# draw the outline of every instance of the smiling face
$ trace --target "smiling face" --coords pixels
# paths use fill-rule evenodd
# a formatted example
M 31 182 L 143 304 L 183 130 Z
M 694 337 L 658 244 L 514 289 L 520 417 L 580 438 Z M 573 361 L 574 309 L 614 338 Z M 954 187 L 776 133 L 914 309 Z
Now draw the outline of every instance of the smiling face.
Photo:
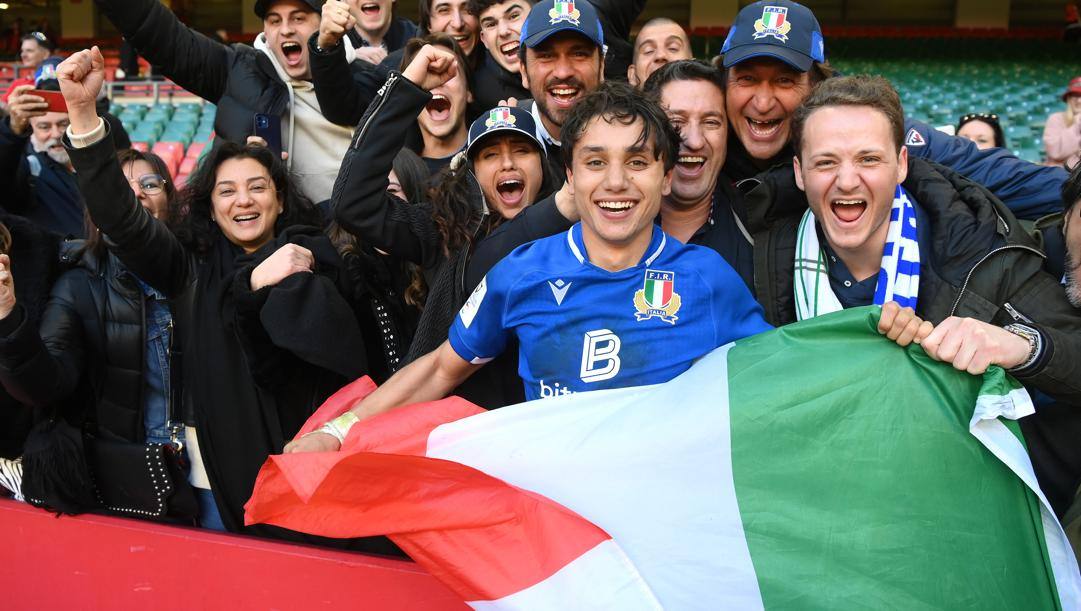
M 673 171 L 671 193 L 665 200 L 667 204 L 685 207 L 692 207 L 710 201 L 726 156 L 727 120 L 724 111 L 724 94 L 715 84 L 701 80 L 671 81 L 662 87 L 660 102 L 673 126 L 680 133 L 681 141 L 677 163 Z
M 62 138 L 70 122 L 68 113 L 50 112 L 32 119 L 30 123 L 32 128 L 31 141 L 33 149 L 38 152 L 44 152 L 55 161 L 63 165 L 67 165 L 71 162 L 62 142 Z
M 420 114 L 418 120 L 422 133 L 427 137 L 443 140 L 464 138 L 466 126 L 465 115 L 468 104 L 473 100 L 469 91 L 463 67 L 459 66 L 457 75 L 442 85 L 431 90 L 432 98 Z
M 577 101 L 596 88 L 602 80 L 602 60 L 599 48 L 585 36 L 572 32 L 559 32 L 549 37 L 535 47 L 526 49 L 526 62 L 521 67 L 523 86 L 529 90 L 541 113 L 541 117 L 549 134 L 556 138 L 567 114 Z
M 284 71 L 293 79 L 304 80 L 311 78 L 308 51 L 306 42 L 311 35 L 319 29 L 320 15 L 312 10 L 308 5 L 298 0 L 280 0 L 269 7 L 264 18 L 264 33 L 267 45 Z
M 159 175 L 151 164 L 142 160 L 136 160 L 122 168 L 133 192 L 142 206 L 155 218 L 159 220 L 165 220 L 168 212 L 168 196 L 164 188 L 166 179 Z
M 789 141 L 792 113 L 811 91 L 810 75 L 798 71 L 781 61 L 769 58 L 755 58 L 744 61 L 729 68 L 726 98 L 726 109 L 734 132 L 753 159 L 765 162 L 778 154 Z
M 512 219 L 527 206 L 534 202 L 543 182 L 543 158 L 535 143 L 523 136 L 511 134 L 502 135 L 494 134 L 473 154 L 474 173 L 489 206 L 506 219 Z
M 993 128 L 989 124 L 977 119 L 966 122 L 958 131 L 956 135 L 974 142 L 979 150 L 983 150 L 995 147 L 995 136 Z
M 530 10 L 530 4 L 525 0 L 510 0 L 487 7 L 478 16 L 481 40 L 491 56 L 504 69 L 513 73 L 519 72 L 520 61 L 519 56 L 519 40 L 521 28 Z
M 635 40 L 634 61 L 628 69 L 628 79 L 632 86 L 641 87 L 651 74 L 666 63 L 675 61 L 692 59 L 691 46 L 686 34 L 678 24 L 669 22 L 661 22 L 644 27 Z
M 656 158 L 653 142 L 641 142 L 644 123 L 640 118 L 628 125 L 597 116 L 587 124 L 574 148 L 572 166 L 568 171 L 568 187 L 581 217 L 583 238 L 592 261 L 618 259 L 620 253 L 645 251 L 651 239 L 654 221 L 659 211 L 662 197 L 670 192 L 671 175 L 665 172 L 663 161 Z
M 37 68 L 50 54 L 49 49 L 41 45 L 34 39 L 22 40 L 20 48 L 20 61 L 24 67 Z
M 357 28 L 367 35 L 381 38 L 389 28 L 392 17 L 394 0 L 349 0 L 350 12 L 357 21 Z
M 229 241 L 241 247 L 248 253 L 253 252 L 274 238 L 274 227 L 278 217 L 283 212 L 283 205 L 267 168 L 254 159 L 242 157 L 225 160 L 218 168 L 215 177 L 215 185 L 211 195 L 212 210 L 211 215 Z
M 442 32 L 452 36 L 459 45 L 464 54 L 468 56 L 473 51 L 478 40 L 478 22 L 476 17 L 467 11 L 467 0 L 432 0 L 430 5 L 429 28 L 429 33 L 435 33 Z
M 890 213 L 896 188 L 907 176 L 907 150 L 902 147 L 899 153 L 892 134 L 890 122 L 884 113 L 867 106 L 829 106 L 813 111 L 806 120 L 802 136 L 802 148 L 794 159 L 795 178 L 798 186 L 805 191 L 809 205 L 831 246 L 860 281 L 879 268 L 888 230 Z

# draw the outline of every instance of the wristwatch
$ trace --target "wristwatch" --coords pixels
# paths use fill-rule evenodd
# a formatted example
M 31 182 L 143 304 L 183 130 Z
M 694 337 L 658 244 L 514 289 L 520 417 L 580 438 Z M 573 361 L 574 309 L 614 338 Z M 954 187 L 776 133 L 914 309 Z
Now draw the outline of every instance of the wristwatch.
M 1042 347 L 1042 337 L 1039 331 L 1034 328 L 1023 324 L 1015 323 L 1004 326 L 1003 329 L 1025 339 L 1029 342 L 1030 350 L 1029 354 L 1025 361 L 1019 365 L 1008 370 L 1010 371 L 1016 371 L 1025 369 L 1029 367 L 1036 361 L 1040 354 Z

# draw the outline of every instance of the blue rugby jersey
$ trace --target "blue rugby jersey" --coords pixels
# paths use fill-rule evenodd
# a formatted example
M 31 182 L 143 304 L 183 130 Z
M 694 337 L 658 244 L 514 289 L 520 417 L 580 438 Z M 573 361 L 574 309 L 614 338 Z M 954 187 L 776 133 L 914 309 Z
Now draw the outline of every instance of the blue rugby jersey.
M 589 263 L 579 223 L 567 232 L 522 245 L 491 269 L 463 306 L 450 330 L 449 341 L 458 355 L 472 363 L 484 363 L 501 353 L 513 334 L 520 342 L 520 372 L 527 400 L 591 390 L 667 382 L 689 368 L 695 360 L 721 345 L 771 328 L 740 276 L 713 249 L 683 244 L 654 226 L 651 244 L 637 266 L 613 273 Z

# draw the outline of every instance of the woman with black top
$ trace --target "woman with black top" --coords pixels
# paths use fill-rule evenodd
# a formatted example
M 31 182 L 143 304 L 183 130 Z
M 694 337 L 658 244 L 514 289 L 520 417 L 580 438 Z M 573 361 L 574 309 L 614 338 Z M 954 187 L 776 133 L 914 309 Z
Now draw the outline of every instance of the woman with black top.
M 339 255 L 320 228 L 320 217 L 311 203 L 299 197 L 280 159 L 266 148 L 225 142 L 214 148 L 191 178 L 180 202 L 184 215 L 175 235 L 138 204 L 119 166 L 104 124 L 94 111 L 93 102 L 104 78 L 104 61 L 97 47 L 71 55 L 57 71 L 71 119 L 66 142 L 90 216 L 109 240 L 110 251 L 138 277 L 173 301 L 181 356 L 185 434 L 192 458 L 192 484 L 212 491 L 224 525 L 229 531 L 286 536 L 285 530 L 243 526 L 243 508 L 265 457 L 279 452 L 319 404 L 345 382 L 366 373 L 364 346 L 353 312 L 341 293 L 350 291 Z
M 403 146 L 402 135 L 431 99 L 430 91 L 451 78 L 460 70 L 454 53 L 440 47 L 427 44 L 418 51 L 402 74 L 392 73 L 360 123 L 335 184 L 331 202 L 336 222 L 363 242 L 399 258 L 421 265 L 430 284 L 427 300 L 407 361 L 429 352 L 445 340 L 454 317 L 465 300 L 464 272 L 474 245 L 502 223 L 553 191 L 555 182 L 547 169 L 543 145 L 539 142 L 531 114 L 517 108 L 499 107 L 490 110 L 471 124 L 466 148 L 456 156 L 443 180 L 434 188 L 429 201 L 410 206 L 386 192 L 388 171 L 395 156 Z M 508 392 L 521 396 L 521 383 L 513 373 L 505 383 Z M 483 397 L 463 395 L 483 406 L 491 405 Z

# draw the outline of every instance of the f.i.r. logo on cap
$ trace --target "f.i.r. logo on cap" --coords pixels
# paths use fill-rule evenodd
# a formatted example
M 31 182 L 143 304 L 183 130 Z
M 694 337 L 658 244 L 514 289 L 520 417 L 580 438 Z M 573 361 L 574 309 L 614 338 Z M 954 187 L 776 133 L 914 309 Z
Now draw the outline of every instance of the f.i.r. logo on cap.
M 507 127 L 515 125 L 516 119 L 512 114 L 510 108 L 506 107 L 498 107 L 491 110 L 489 116 L 485 122 L 486 128 L 491 129 L 498 126 Z
M 785 44 L 788 39 L 787 35 L 791 29 L 791 24 L 787 19 L 788 7 L 766 6 L 760 18 L 754 22 L 755 33 L 752 37 L 757 40 L 770 35 Z
M 569 22 L 576 26 L 580 25 L 579 20 L 581 15 L 579 10 L 575 8 L 573 0 L 556 0 L 553 8 L 549 11 L 550 21 L 552 25 L 562 22 Z

